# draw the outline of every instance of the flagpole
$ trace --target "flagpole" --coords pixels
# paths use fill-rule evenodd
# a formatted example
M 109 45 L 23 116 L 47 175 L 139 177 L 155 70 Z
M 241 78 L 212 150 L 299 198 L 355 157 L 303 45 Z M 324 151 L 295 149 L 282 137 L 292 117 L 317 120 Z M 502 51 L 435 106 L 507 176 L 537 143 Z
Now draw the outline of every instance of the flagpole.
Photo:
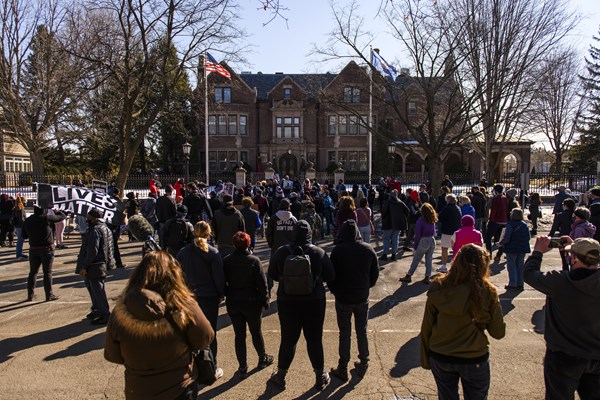
M 372 145 L 373 113 L 373 94 L 372 96 L 373 88 L 373 53 L 372 46 L 370 46 L 370 66 L 371 64 L 370 73 L 370 81 L 369 104 L 369 118 L 368 122 L 369 126 L 368 133 L 368 183 L 371 184 L 372 178 Z
M 203 73 L 205 89 L 204 103 L 205 119 L 205 175 L 206 183 L 207 187 L 210 186 L 209 179 L 209 126 L 208 103 L 208 88 L 206 66 L 207 54 L 205 50 L 204 54 L 203 65 Z

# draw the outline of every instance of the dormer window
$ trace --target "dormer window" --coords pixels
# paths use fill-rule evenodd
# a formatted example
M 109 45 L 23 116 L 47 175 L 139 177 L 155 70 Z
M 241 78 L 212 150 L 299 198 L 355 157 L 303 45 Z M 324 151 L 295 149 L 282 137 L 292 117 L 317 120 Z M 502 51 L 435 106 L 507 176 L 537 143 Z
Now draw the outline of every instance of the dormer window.
M 231 103 L 231 88 L 229 87 L 216 87 L 215 90 L 215 102 L 218 103 Z
M 355 87 L 345 87 L 344 90 L 344 102 L 347 103 L 360 103 L 360 89 Z
M 292 89 L 290 88 L 284 88 L 283 91 L 283 98 L 286 99 L 291 99 L 292 93 Z

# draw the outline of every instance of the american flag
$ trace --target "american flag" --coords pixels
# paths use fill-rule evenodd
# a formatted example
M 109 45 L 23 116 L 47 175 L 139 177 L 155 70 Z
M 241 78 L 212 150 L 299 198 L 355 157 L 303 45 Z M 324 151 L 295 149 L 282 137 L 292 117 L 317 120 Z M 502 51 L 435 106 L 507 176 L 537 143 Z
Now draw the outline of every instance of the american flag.
M 205 62 L 205 69 L 207 73 L 210 72 L 215 72 L 231 80 L 231 76 L 229 71 L 228 71 L 222 66 L 208 53 L 206 53 Z

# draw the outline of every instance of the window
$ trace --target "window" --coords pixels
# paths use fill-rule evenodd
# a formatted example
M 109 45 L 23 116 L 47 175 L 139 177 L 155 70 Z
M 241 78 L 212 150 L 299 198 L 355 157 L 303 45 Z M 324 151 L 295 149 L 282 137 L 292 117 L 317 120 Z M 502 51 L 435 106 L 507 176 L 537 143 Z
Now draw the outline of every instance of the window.
M 354 115 L 350 115 L 348 119 L 349 123 L 349 127 L 348 132 L 350 135 L 356 135 L 358 132 L 358 120 L 356 116 Z
M 365 151 L 338 151 L 337 160 L 336 159 L 336 151 L 328 151 L 328 165 L 335 164 L 339 161 L 341 163 L 343 168 L 348 171 L 359 172 L 366 172 L 368 168 L 367 163 L 367 157 L 368 153 Z
M 332 115 L 333 116 L 329 116 L 328 123 L 328 135 L 335 135 L 336 133 L 336 129 L 337 117 Z
M 329 151 L 328 154 L 328 165 L 335 164 L 336 162 L 336 152 L 334 151 Z
M 215 90 L 215 102 L 218 103 L 231 103 L 231 88 L 229 87 L 216 87 Z
M 347 116 L 343 115 L 345 116 L 339 116 L 338 119 L 338 134 L 341 135 L 346 135 L 347 133 Z
M 333 115 L 328 117 L 328 127 L 327 134 L 331 136 L 336 134 L 341 135 L 364 135 L 368 134 L 368 116 L 362 115 L 359 117 L 355 115 Z M 373 117 L 373 122 L 375 122 L 375 117 Z
M 416 104 L 417 103 L 413 101 L 409 101 L 408 103 L 407 101 L 407 110 L 409 115 L 413 115 L 416 114 L 417 109 Z
M 344 102 L 347 103 L 360 103 L 360 89 L 355 87 L 345 87 L 344 90 Z
M 249 165 L 248 160 L 248 152 L 246 151 L 240 151 L 240 162 L 241 160 L 244 164 L 245 165 Z
M 276 138 L 300 138 L 300 129 L 301 121 L 300 117 L 275 117 L 276 133 Z
M 353 171 L 357 171 L 358 169 L 358 152 L 356 151 L 349 151 L 348 154 L 348 159 L 347 166 L 348 170 Z
M 237 115 L 209 115 L 208 128 L 209 135 L 225 135 L 234 136 L 238 134 L 245 136 L 247 133 L 247 115 Z
M 292 89 L 290 88 L 284 88 L 283 91 L 283 95 L 284 99 L 291 99 L 292 91 Z

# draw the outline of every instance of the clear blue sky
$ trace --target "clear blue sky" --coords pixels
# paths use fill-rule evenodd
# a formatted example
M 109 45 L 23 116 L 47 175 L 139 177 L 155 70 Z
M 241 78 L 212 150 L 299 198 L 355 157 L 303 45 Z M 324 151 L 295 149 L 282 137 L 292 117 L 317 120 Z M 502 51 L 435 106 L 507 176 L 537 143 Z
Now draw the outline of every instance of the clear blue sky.
M 280 0 L 289 9 L 283 13 L 288 19 L 287 23 L 279 17 L 266 26 L 262 25 L 270 19 L 270 15 L 258 7 L 258 0 L 240 0 L 241 4 L 244 8 L 242 25 L 250 35 L 248 42 L 253 45 L 253 52 L 246 56 L 251 65 L 234 65 L 235 70 L 244 70 L 267 73 L 282 72 L 286 73 L 337 72 L 347 61 L 323 63 L 316 62 L 319 58 L 310 54 L 312 43 L 323 44 L 327 40 L 328 34 L 335 26 L 328 0 Z M 380 0 L 366 0 L 360 2 L 360 9 L 369 31 L 378 36 L 372 46 L 381 48 L 381 54 L 391 63 L 410 68 L 408 61 L 402 62 L 401 49 L 397 48 L 397 42 L 387 36 L 388 28 L 375 18 Z M 593 35 L 597 34 L 600 23 L 600 0 L 570 0 L 571 7 L 583 16 L 578 31 L 570 40 L 582 53 L 586 54 Z M 350 3 L 350 0 L 338 0 L 337 3 L 342 5 Z

